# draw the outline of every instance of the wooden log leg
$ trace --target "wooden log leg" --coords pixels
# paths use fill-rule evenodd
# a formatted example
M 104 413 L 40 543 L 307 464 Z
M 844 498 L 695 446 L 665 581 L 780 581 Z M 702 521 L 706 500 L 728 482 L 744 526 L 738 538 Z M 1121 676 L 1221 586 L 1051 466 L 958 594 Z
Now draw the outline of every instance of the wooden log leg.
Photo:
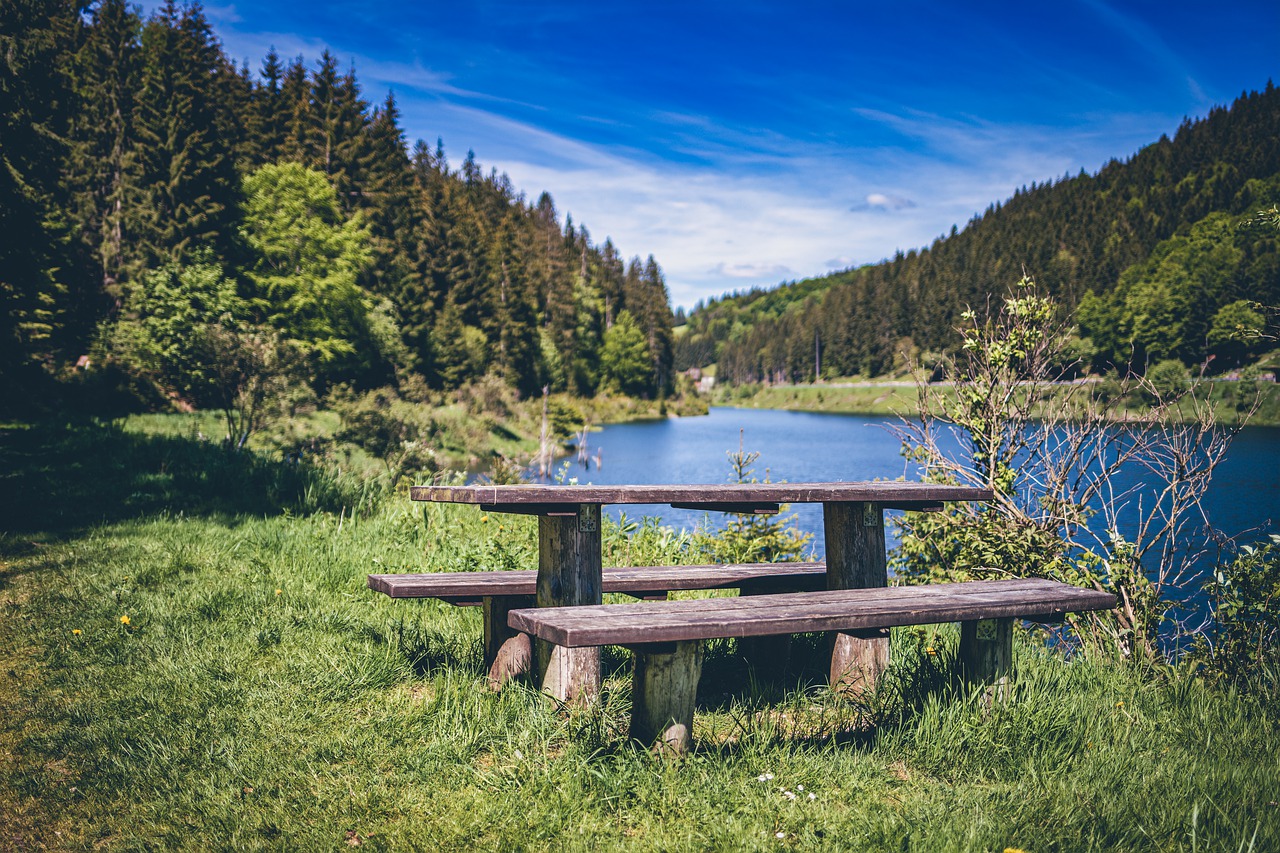
M 856 635 L 838 632 L 832 634 L 832 649 L 829 682 L 830 686 L 840 692 L 856 696 L 872 688 L 889 663 L 889 647 L 888 630 L 877 636 Z
M 511 609 L 535 607 L 535 598 L 531 596 L 485 596 L 483 600 L 484 638 L 484 660 L 490 686 L 496 690 L 511 679 L 522 675 L 530 671 L 532 658 L 532 642 L 529 636 L 515 631 L 508 626 L 508 615 Z
M 986 685 L 986 702 L 1007 700 L 1009 693 L 1009 680 L 1012 669 L 1012 618 L 962 622 L 959 656 L 962 677 L 966 683 L 972 686 Z
M 542 607 L 601 604 L 603 584 L 600 533 L 600 505 L 580 505 L 575 516 L 539 516 L 539 562 L 536 605 Z M 598 696 L 601 685 L 600 653 L 598 648 L 563 648 L 543 640 L 535 642 L 535 660 L 542 690 L 561 702 L 591 702 Z
M 882 506 L 874 503 L 842 503 L 824 503 L 824 529 L 827 557 L 827 581 L 829 589 L 853 589 L 887 587 L 887 568 Z M 888 636 L 867 638 L 838 633 L 833 635 L 831 646 L 830 684 L 834 688 L 856 693 L 872 689 L 889 662 Z
M 682 755 L 692 747 L 692 731 L 697 685 L 700 677 L 704 646 L 700 640 L 653 646 L 640 646 L 635 649 L 633 684 L 633 705 L 631 725 L 631 737 L 661 754 Z

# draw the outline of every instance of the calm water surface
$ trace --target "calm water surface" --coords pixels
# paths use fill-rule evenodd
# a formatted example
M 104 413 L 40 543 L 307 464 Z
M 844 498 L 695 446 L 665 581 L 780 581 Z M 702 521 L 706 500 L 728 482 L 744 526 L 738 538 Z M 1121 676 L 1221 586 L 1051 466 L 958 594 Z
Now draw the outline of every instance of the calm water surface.
M 738 450 L 740 430 L 745 450 L 761 452 L 755 467 L 757 477 L 799 482 L 918 478 L 918 471 L 900 456 L 898 442 L 888 428 L 895 418 L 727 408 L 713 408 L 708 416 L 606 426 L 588 438 L 590 456 L 600 453 L 601 465 L 571 463 L 567 475 L 587 484 L 723 483 L 732 479 L 726 453 Z M 1280 428 L 1249 428 L 1237 438 L 1225 462 L 1219 467 L 1206 506 L 1213 526 L 1231 536 L 1253 529 L 1275 527 L 1280 515 Z M 651 515 L 676 528 L 692 528 L 706 521 L 718 526 L 724 517 L 661 506 L 608 507 L 612 517 Z M 813 546 L 818 556 L 823 554 L 821 505 L 792 505 L 798 527 L 814 535 Z

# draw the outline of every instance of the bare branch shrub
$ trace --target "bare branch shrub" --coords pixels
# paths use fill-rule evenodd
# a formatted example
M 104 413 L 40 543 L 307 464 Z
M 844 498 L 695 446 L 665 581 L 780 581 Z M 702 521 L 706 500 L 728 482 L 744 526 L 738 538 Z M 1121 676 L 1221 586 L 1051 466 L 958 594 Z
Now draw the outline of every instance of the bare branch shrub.
M 1073 331 L 1052 300 L 1036 292 L 1033 281 L 1024 277 L 1003 300 L 980 311 L 966 311 L 959 355 L 944 362 L 942 383 L 919 380 L 919 409 L 895 428 L 907 456 L 921 465 L 930 481 L 990 487 L 996 496 L 989 506 L 958 505 L 937 513 L 909 513 L 899 522 L 902 544 L 893 557 L 898 578 L 906 582 L 1012 577 L 1046 577 L 1114 593 L 1120 604 L 1114 611 L 1072 617 L 1076 636 L 1088 649 L 1125 658 L 1159 660 L 1178 596 L 1203 549 L 1213 546 L 1202 504 L 1214 471 L 1252 409 L 1232 427 L 1219 424 L 1201 386 L 1194 384 L 1169 394 L 1134 375 L 1115 384 L 1061 378 L 1076 373 L 1078 365 L 1062 356 Z M 1125 405 L 1145 394 L 1155 401 L 1139 414 L 1130 414 Z

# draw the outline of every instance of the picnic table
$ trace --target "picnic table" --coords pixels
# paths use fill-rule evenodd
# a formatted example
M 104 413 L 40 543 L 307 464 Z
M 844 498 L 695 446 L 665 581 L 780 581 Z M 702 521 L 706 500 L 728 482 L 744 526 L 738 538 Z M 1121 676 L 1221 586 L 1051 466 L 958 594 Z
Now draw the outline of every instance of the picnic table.
M 837 482 L 698 485 L 526 485 L 416 486 L 411 489 L 412 500 L 476 505 L 485 511 L 538 515 L 539 540 L 536 597 L 537 608 L 602 604 L 603 584 L 601 540 L 601 506 L 606 505 L 666 504 L 675 508 L 734 513 L 777 513 L 781 504 L 822 503 L 826 549 L 826 586 L 830 591 L 886 587 L 888 582 L 884 521 L 884 509 L 936 511 L 949 501 L 986 501 L 994 497 L 990 489 L 905 482 Z M 589 699 L 599 693 L 601 681 L 599 647 L 567 647 L 539 637 L 534 652 L 534 671 L 544 690 L 561 701 Z M 868 637 L 868 632 L 847 633 L 836 631 L 832 647 L 830 675 L 832 685 L 871 685 L 889 663 L 888 633 Z

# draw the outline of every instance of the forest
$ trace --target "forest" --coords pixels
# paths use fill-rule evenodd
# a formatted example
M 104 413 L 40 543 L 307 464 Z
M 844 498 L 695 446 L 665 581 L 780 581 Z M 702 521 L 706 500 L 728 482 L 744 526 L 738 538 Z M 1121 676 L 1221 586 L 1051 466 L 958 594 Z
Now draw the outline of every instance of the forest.
M 1280 304 L 1280 257 L 1275 228 L 1261 227 L 1258 214 L 1280 202 L 1280 93 L 1270 81 L 1263 91 L 1242 94 L 1230 107 L 1217 107 L 1201 120 L 1185 120 L 1172 139 L 1163 137 L 1125 161 L 1112 160 L 1094 175 L 1084 172 L 1024 188 L 921 250 L 900 251 L 886 261 L 774 288 L 729 295 L 696 306 L 676 344 L 676 369 L 717 365 L 719 379 L 734 382 L 802 382 L 855 375 L 878 376 L 901 368 L 906 361 L 928 365 L 956 349 L 962 311 L 980 307 L 1027 273 L 1066 310 L 1074 311 L 1079 329 L 1070 354 L 1088 370 L 1141 371 L 1170 359 L 1213 374 L 1236 368 L 1259 355 L 1267 337 L 1241 340 L 1240 328 L 1260 329 L 1275 321 L 1266 309 Z
M 452 166 L 441 142 L 407 144 L 393 92 L 375 104 L 365 98 L 354 70 L 327 51 L 315 62 L 268 53 L 256 70 L 228 58 L 201 7 L 168 2 L 145 19 L 125 0 L 85 4 L 55 0 L 10 0 L 0 7 L 0 391 L 8 405 L 216 408 L 254 383 L 302 384 L 322 395 L 334 387 L 448 390 L 493 375 L 525 397 L 547 388 L 586 397 L 605 389 L 639 397 L 659 398 L 672 388 L 672 317 L 662 270 L 654 257 L 626 259 L 609 239 L 596 244 L 586 227 L 559 213 L 546 192 L 531 201 L 497 170 L 485 171 L 472 153 Z

